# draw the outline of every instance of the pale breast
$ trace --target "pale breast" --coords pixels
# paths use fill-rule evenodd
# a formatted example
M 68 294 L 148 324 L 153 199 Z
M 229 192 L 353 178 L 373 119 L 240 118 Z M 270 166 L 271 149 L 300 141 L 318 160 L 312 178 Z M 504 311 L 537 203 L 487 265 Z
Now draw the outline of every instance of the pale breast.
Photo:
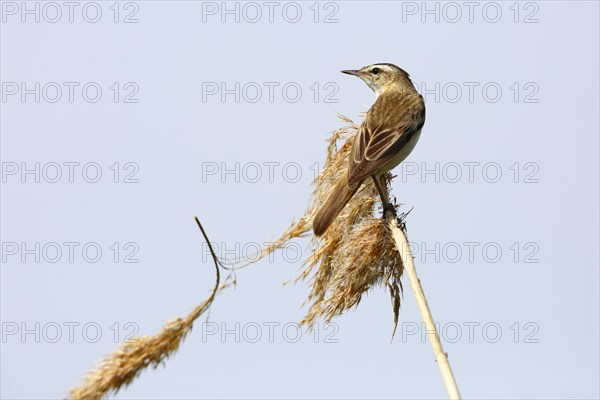
M 421 130 L 415 133 L 402 149 L 391 159 L 384 165 L 375 172 L 376 175 L 381 175 L 391 170 L 397 166 L 408 157 L 415 147 L 419 139 L 421 134 Z

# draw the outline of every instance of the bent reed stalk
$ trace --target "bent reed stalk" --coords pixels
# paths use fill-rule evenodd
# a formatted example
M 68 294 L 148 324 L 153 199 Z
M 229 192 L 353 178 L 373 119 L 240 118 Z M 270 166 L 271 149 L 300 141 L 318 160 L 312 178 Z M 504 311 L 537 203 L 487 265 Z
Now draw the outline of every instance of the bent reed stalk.
M 426 327 L 426 332 L 433 349 L 436 362 L 441 373 L 444 385 L 450 399 L 455 400 L 461 399 L 457 384 L 451 369 L 447 354 L 444 350 L 431 312 L 426 298 L 415 268 L 414 260 L 403 225 L 399 227 L 397 218 L 393 217 L 391 213 L 387 213 L 386 220 L 391 231 L 398 251 L 402 259 L 402 263 L 409 278 L 410 285 L 420 313 Z

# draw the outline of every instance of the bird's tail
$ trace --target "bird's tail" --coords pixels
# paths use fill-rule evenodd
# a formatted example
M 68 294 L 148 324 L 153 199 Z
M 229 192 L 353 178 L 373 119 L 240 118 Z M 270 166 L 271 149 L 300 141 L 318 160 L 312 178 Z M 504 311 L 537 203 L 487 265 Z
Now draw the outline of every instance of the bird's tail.
M 321 236 L 328 228 L 356 192 L 360 185 L 357 185 L 356 188 L 352 189 L 348 186 L 348 173 L 347 170 L 333 189 L 323 204 L 322 204 L 313 221 L 313 231 L 316 236 Z

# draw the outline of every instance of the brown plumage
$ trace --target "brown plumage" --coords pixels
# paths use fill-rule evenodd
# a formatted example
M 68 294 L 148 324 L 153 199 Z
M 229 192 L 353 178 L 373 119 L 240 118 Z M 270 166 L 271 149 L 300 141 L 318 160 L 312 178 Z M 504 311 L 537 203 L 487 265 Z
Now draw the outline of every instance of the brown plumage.
M 349 156 L 348 168 L 318 211 L 313 221 L 313 231 L 316 236 L 322 235 L 343 209 L 346 204 L 358 189 L 364 180 L 370 176 L 380 182 L 380 176 L 394 168 L 408 156 L 418 141 L 425 118 L 425 107 L 422 97 L 416 90 L 407 73 L 401 69 L 391 64 L 377 64 L 354 71 L 341 71 L 359 77 L 377 94 L 377 99 L 368 112 L 358 132 Z M 384 207 L 388 204 L 387 193 L 380 193 Z
M 331 194 L 321 206 L 313 222 L 313 230 L 315 235 L 319 236 L 323 234 L 339 214 L 358 189 L 359 185 L 357 185 L 352 189 L 348 184 L 348 171 L 346 171 L 343 176 L 334 188 Z

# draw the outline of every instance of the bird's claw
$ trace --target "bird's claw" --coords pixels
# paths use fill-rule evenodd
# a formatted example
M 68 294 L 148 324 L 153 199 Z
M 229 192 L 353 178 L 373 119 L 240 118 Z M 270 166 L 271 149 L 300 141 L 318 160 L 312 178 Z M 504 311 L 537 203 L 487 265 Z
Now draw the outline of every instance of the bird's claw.
M 387 203 L 383 205 L 383 213 L 382 218 L 385 219 L 386 219 L 388 212 L 393 213 L 391 214 L 395 217 L 397 216 L 397 212 L 395 207 L 390 203 Z

